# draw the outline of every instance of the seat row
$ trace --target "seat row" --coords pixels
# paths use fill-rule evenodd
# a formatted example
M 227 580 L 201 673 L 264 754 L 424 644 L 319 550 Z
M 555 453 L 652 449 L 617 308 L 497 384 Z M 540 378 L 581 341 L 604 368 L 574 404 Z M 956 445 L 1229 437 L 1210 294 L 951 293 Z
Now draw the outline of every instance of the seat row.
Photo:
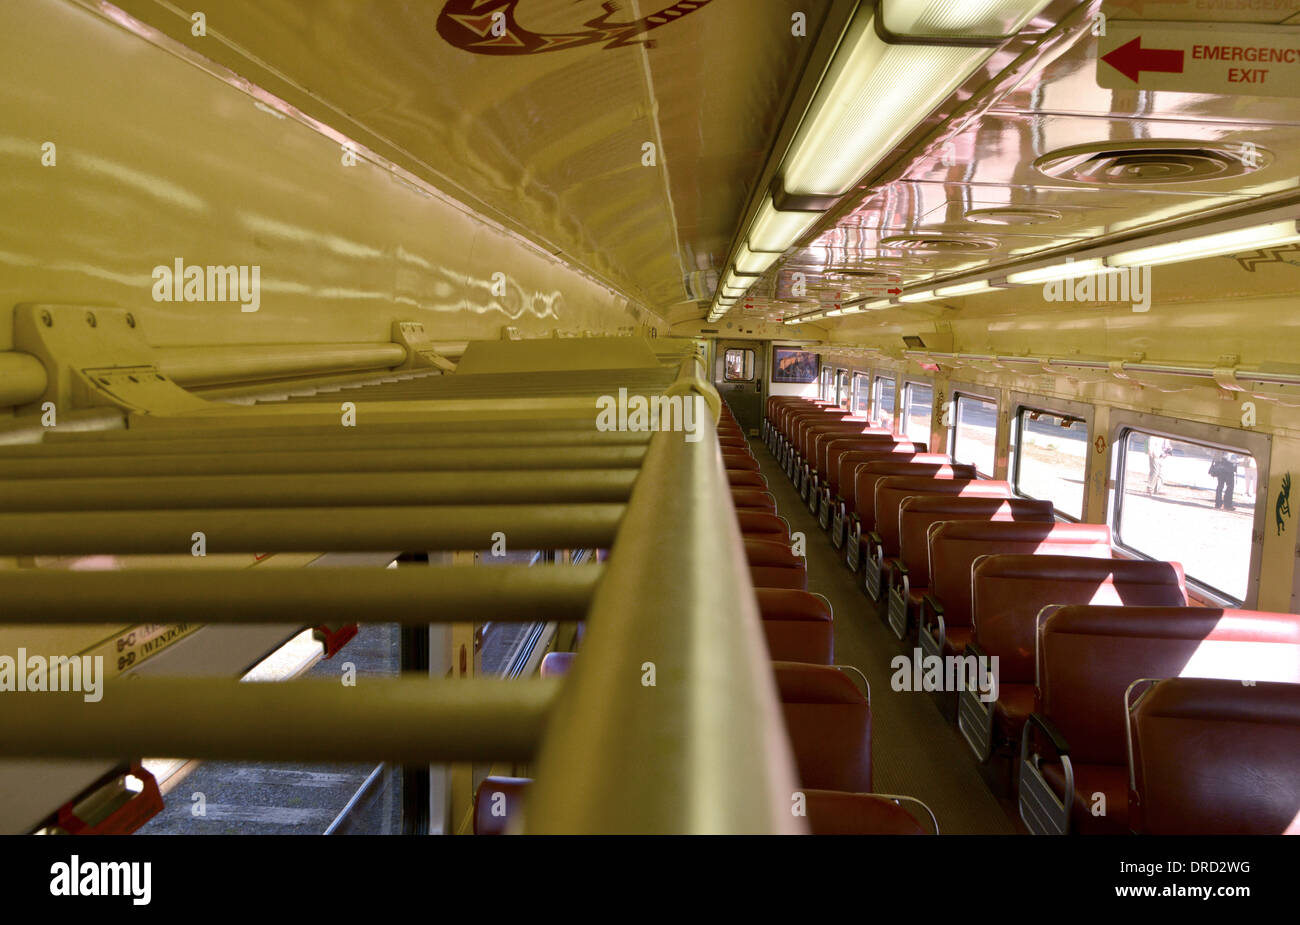
M 834 666 L 833 616 L 829 600 L 807 590 L 806 560 L 792 551 L 789 525 L 776 511 L 776 505 L 739 425 L 724 404 L 718 428 L 722 462 L 726 470 L 773 669 L 774 676 L 802 790 L 791 795 L 791 812 L 804 816 L 813 834 L 925 834 L 939 827 L 927 806 L 908 797 L 873 793 L 871 737 L 872 719 L 869 687 L 858 672 Z M 486 777 L 475 793 L 474 831 L 480 834 L 502 834 L 509 830 L 528 792 L 528 778 Z M 571 653 L 548 653 L 541 665 L 545 676 L 563 675 L 582 656 Z
M 1115 557 L 1108 526 L 1057 522 L 1051 503 L 1016 497 L 1007 482 L 977 478 L 975 472 L 823 402 L 777 397 L 769 400 L 764 432 L 767 444 L 845 554 L 845 564 L 861 577 L 869 605 L 921 664 L 940 666 L 937 702 L 958 727 L 999 792 L 1016 792 L 1022 817 L 1033 832 L 1156 832 L 1179 816 L 1128 812 L 1164 796 L 1151 793 L 1152 781 L 1186 795 L 1204 778 L 1255 782 L 1236 785 L 1235 797 L 1264 807 L 1272 798 L 1258 782 L 1267 762 L 1252 746 L 1257 728 L 1243 721 L 1221 735 L 1240 738 L 1239 747 L 1204 755 L 1172 784 L 1167 764 L 1156 774 L 1144 773 L 1140 764 L 1180 752 L 1173 742 L 1145 750 L 1137 739 L 1153 725 L 1133 721 L 1145 700 L 1128 696 L 1130 685 L 1143 678 L 1180 678 L 1178 684 L 1158 683 L 1161 704 L 1178 702 L 1191 678 L 1219 680 L 1195 687 L 1194 701 L 1227 715 L 1300 699 L 1300 620 L 1294 615 L 1191 607 L 1179 564 Z M 1263 831 L 1281 831 L 1293 821 L 1262 811 L 1241 815 Z M 1182 818 L 1213 832 L 1221 823 L 1190 809 Z M 1295 709 L 1279 711 L 1275 722 L 1294 723 Z M 1300 751 L 1284 754 L 1293 768 L 1300 765 Z

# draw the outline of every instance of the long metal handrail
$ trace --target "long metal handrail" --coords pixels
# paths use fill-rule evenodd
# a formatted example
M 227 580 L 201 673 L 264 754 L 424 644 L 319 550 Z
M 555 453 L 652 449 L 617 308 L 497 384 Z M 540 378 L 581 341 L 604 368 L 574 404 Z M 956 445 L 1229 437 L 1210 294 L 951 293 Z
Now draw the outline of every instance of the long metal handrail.
M 499 603 L 494 619 L 523 619 L 529 610 L 571 620 L 586 614 L 589 632 L 559 701 L 551 683 L 367 679 L 354 690 L 333 682 L 250 685 L 227 680 L 138 678 L 110 684 L 92 710 L 79 693 L 23 697 L 23 709 L 0 714 L 0 741 L 11 756 L 82 757 L 164 753 L 219 758 L 439 761 L 479 758 L 537 758 L 537 786 L 529 802 L 529 832 L 799 833 L 807 827 L 791 810 L 797 780 L 713 422 L 698 408 L 701 426 L 690 434 L 666 429 L 616 460 L 636 474 L 627 503 L 353 507 L 253 509 L 78 511 L 0 514 L 0 554 L 183 551 L 193 530 L 208 530 L 209 551 L 262 549 L 480 548 L 492 529 L 504 530 L 514 546 L 599 546 L 613 549 L 600 573 L 558 575 L 547 569 L 377 570 L 335 576 L 177 570 L 66 575 L 27 570 L 0 576 L 0 595 L 18 603 L 8 619 L 70 623 L 164 616 L 177 600 L 198 601 L 185 618 L 231 624 L 314 616 L 422 623 L 450 620 L 473 608 Z M 58 486 L 60 478 L 37 478 L 20 463 L 73 464 L 60 473 L 70 488 L 85 482 L 85 497 L 142 481 L 138 472 L 118 478 L 77 479 L 78 459 L 7 461 L 35 484 Z M 709 390 L 690 357 L 668 391 L 690 398 Z M 575 447 L 561 454 L 564 464 L 609 466 L 611 448 Z M 514 464 L 561 463 L 553 451 L 511 448 Z M 477 462 L 499 454 L 445 451 L 441 461 Z M 564 491 L 580 490 L 583 472 L 556 472 Z M 357 451 L 349 463 L 377 463 L 380 454 Z M 626 480 L 598 489 L 624 496 Z M 212 475 L 208 489 L 237 490 Z M 608 481 L 610 468 L 588 470 Z
M 714 429 L 710 422 L 697 442 L 686 441 L 681 433 L 664 430 L 653 437 L 590 612 L 583 645 L 552 716 L 538 759 L 535 788 L 529 798 L 525 830 L 532 833 L 800 833 L 804 822 L 791 811 L 796 772 L 761 631 L 761 623 Z M 682 364 L 682 379 L 695 377 L 694 359 Z

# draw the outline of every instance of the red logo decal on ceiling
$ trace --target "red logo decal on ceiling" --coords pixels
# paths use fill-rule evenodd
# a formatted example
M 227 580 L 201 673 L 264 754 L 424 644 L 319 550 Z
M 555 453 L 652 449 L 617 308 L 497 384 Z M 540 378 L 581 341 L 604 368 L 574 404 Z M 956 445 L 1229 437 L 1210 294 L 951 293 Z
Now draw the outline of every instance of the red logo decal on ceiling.
M 668 24 L 708 4 L 711 0 L 681 0 L 659 11 L 635 20 L 623 22 L 610 21 L 618 11 L 614 3 L 603 3 L 601 15 L 580 24 L 584 31 L 545 34 L 532 32 L 521 26 L 515 16 L 515 9 L 523 0 L 447 0 L 437 20 L 437 31 L 443 39 L 453 46 L 473 53 L 495 55 L 517 55 L 532 54 L 603 43 L 606 49 L 653 43 L 637 41 L 652 30 Z

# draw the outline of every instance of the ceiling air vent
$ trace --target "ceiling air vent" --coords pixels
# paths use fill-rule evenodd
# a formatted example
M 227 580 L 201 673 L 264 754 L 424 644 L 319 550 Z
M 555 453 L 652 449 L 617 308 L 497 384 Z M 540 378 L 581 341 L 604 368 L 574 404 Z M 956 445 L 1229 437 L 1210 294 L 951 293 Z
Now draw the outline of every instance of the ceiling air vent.
M 1033 163 L 1034 168 L 1049 177 L 1100 186 L 1140 186 L 1225 179 L 1245 175 L 1269 164 L 1273 158 L 1272 153 L 1252 145 L 1219 145 L 1198 141 L 1164 140 L 1133 140 L 1120 144 L 1105 142 L 1070 147 L 1044 155 Z
M 896 235 L 880 239 L 879 245 L 886 247 L 937 254 L 979 252 L 993 250 L 996 246 L 995 242 L 986 239 L 970 237 L 955 237 L 932 235 Z

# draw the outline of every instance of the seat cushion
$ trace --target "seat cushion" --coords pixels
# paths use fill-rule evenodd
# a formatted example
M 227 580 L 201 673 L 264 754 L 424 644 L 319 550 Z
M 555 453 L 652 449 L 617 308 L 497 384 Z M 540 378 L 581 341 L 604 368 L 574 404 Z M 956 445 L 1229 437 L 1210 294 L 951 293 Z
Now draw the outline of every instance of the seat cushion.
M 973 634 L 972 627 L 958 627 L 945 627 L 945 634 L 944 655 L 962 655 Z
M 1128 815 L 1128 772 L 1126 766 L 1086 764 L 1073 764 L 1074 780 L 1074 792 L 1071 816 L 1072 831 L 1081 834 L 1130 834 Z M 1059 795 L 1064 789 L 1064 770 L 1060 762 L 1044 762 L 1041 767 L 1044 776 Z M 1105 815 L 1093 815 L 1093 805 L 1102 806 L 1094 794 L 1104 794 Z
M 907 810 L 882 796 L 866 793 L 851 793 L 822 790 L 805 790 L 808 825 L 812 834 L 819 835 L 924 835 L 929 833 Z
M 994 732 L 996 738 L 1018 744 L 1022 730 L 1029 716 L 1036 708 L 1035 686 L 1031 684 L 1021 684 L 1007 683 L 1000 686 L 998 699 L 994 706 Z

